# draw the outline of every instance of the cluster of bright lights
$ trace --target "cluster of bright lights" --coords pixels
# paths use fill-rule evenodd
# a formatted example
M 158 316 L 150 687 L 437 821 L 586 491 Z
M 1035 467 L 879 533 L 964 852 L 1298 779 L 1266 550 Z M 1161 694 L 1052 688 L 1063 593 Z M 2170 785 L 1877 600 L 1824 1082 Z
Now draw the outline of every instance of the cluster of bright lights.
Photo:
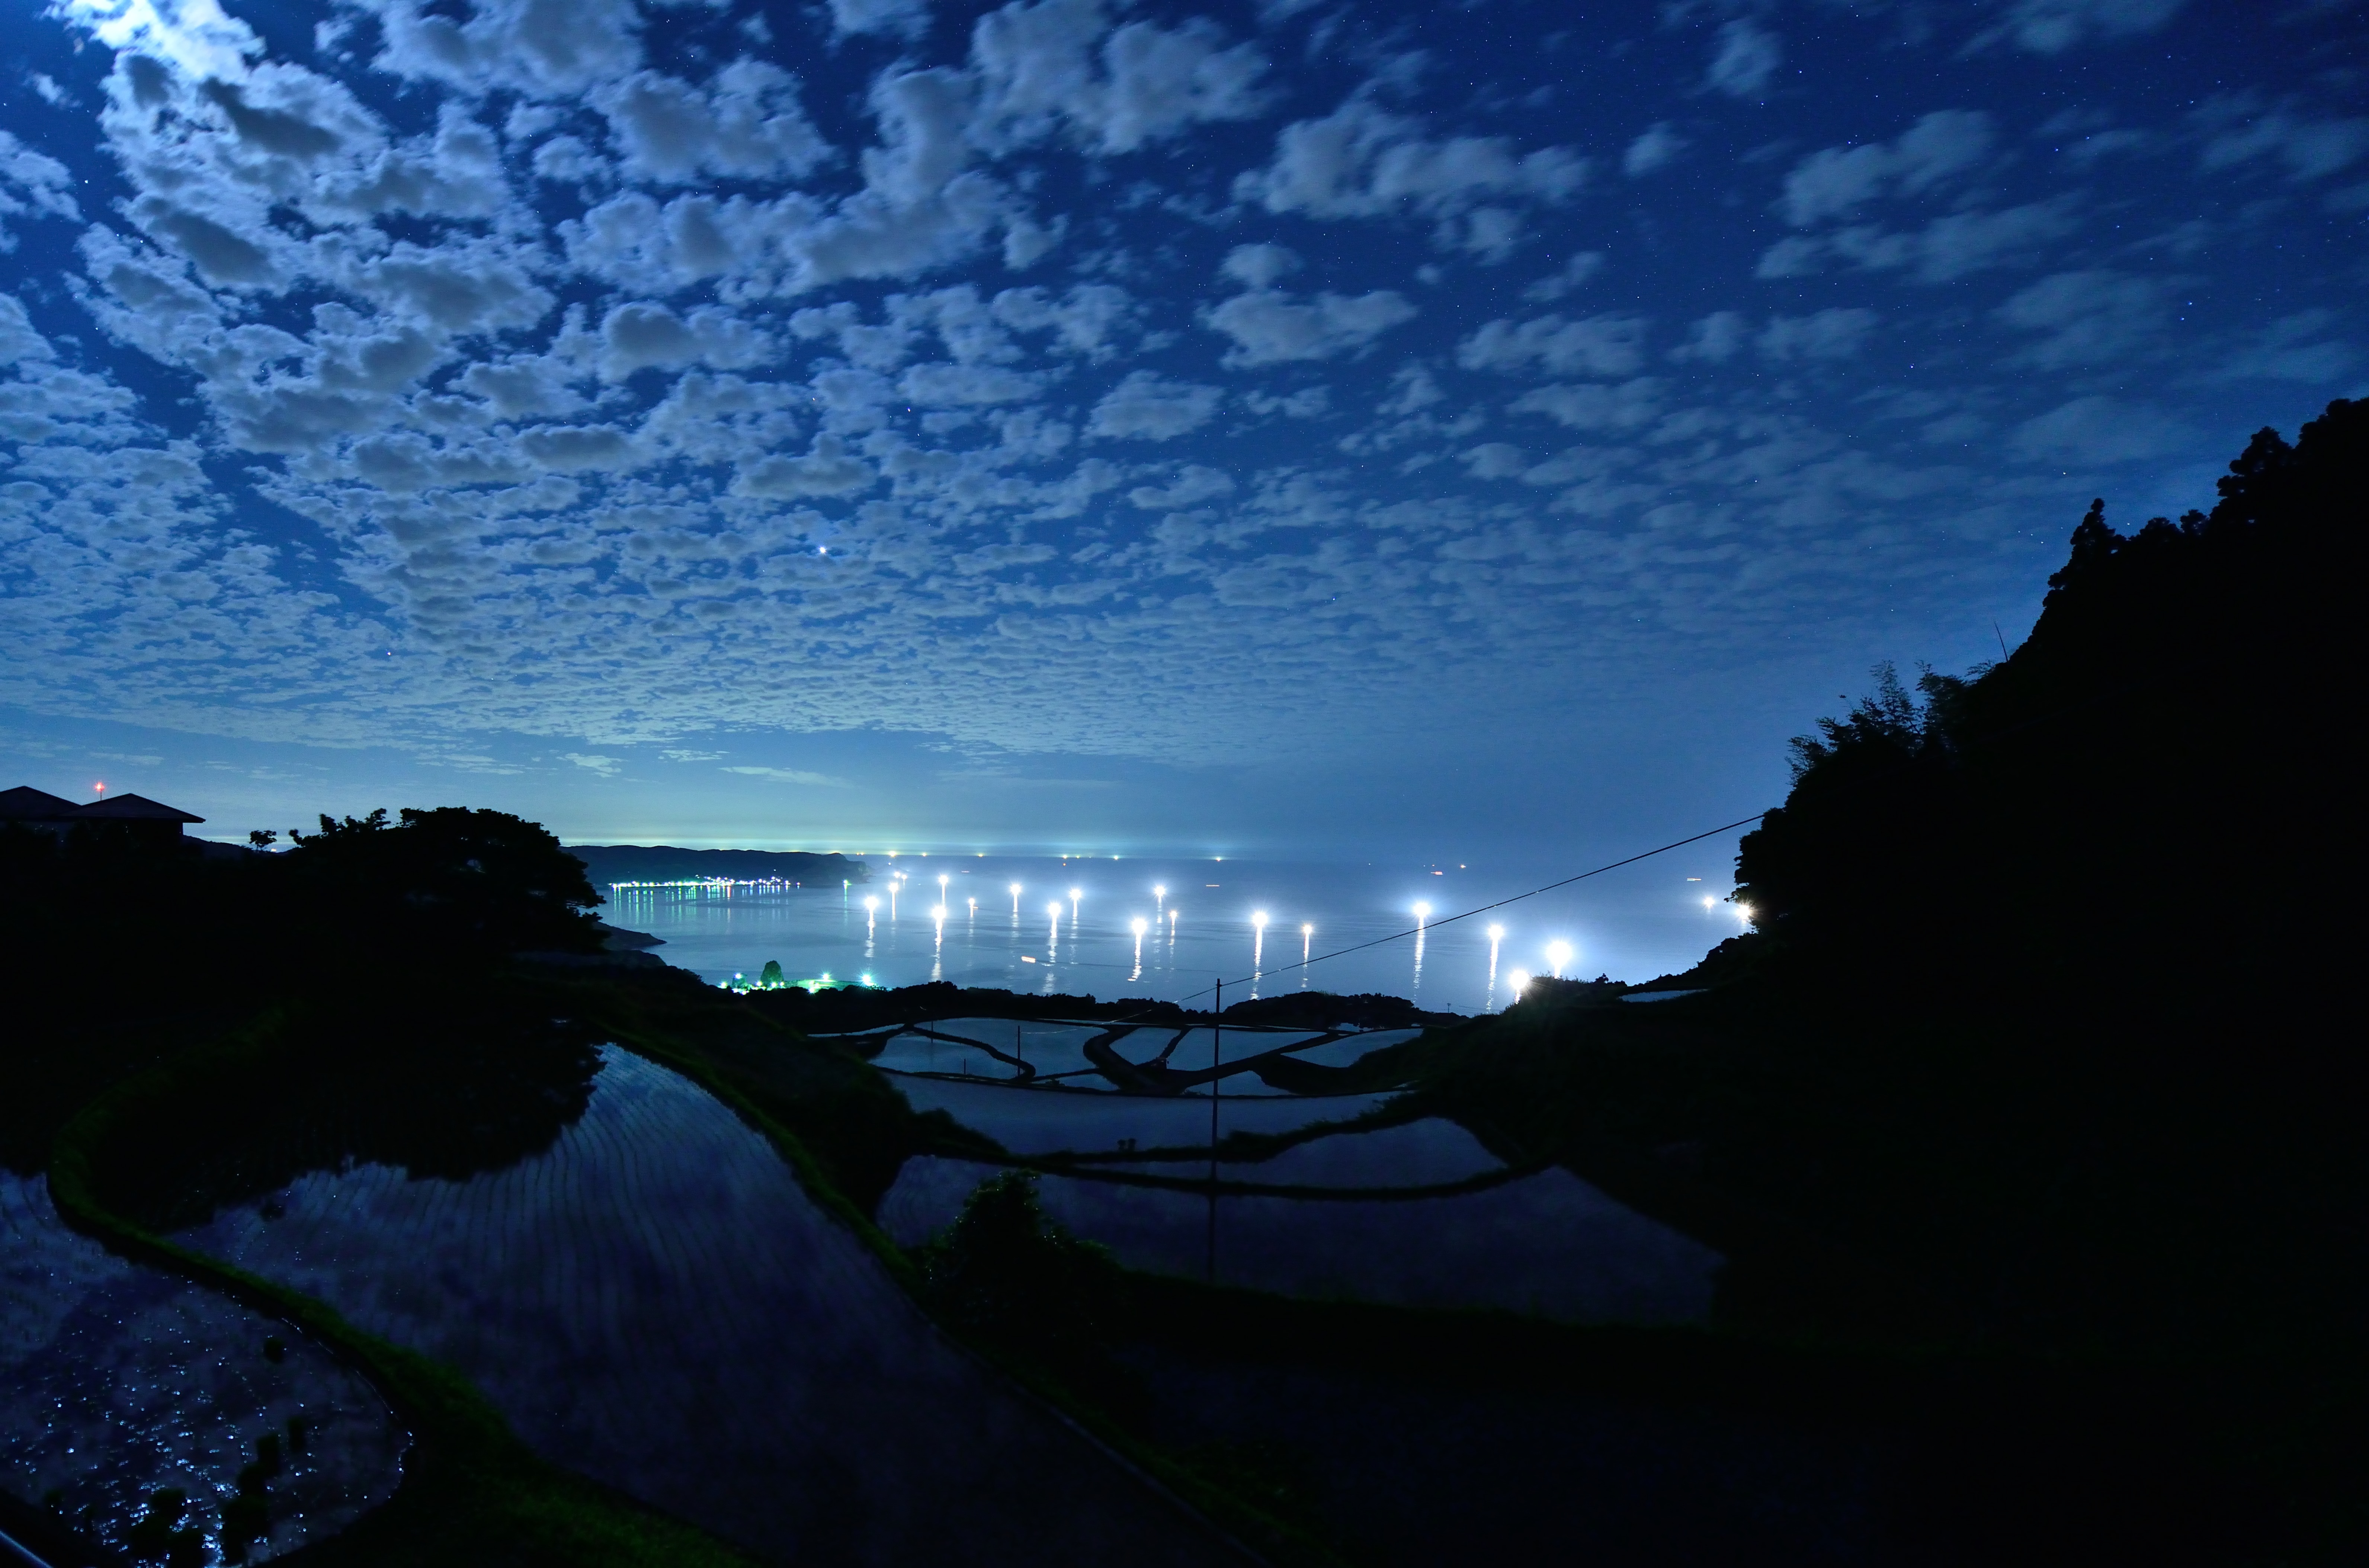
M 719 988 L 737 993 L 793 990 L 801 990 L 812 994 L 827 990 L 845 989 L 851 985 L 870 988 L 876 984 L 873 975 L 868 972 L 862 974 L 856 981 L 837 981 L 828 970 L 818 977 L 795 980 L 768 981 L 761 979 L 751 980 L 737 970 L 731 979 L 721 983 Z
M 744 887 L 775 890 L 803 886 L 800 882 L 784 878 L 743 879 L 725 877 L 705 877 L 654 881 L 633 881 L 612 882 L 605 885 L 613 889 L 640 890 L 683 888 L 727 889 Z

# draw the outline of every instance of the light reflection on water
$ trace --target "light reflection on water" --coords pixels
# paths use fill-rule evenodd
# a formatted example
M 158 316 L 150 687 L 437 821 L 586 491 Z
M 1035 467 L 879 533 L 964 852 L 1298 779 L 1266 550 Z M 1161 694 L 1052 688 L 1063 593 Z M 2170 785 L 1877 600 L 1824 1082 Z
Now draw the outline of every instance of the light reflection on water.
M 1512 971 L 1553 972 L 1549 944 L 1567 941 L 1575 951 L 1564 972 L 1640 982 L 1688 967 L 1714 944 L 1745 928 L 1725 897 L 1731 850 L 1710 843 L 1464 921 L 1444 919 L 1568 874 L 1567 866 L 1424 867 L 1281 863 L 922 856 L 869 857 L 874 881 L 846 888 L 615 888 L 603 918 L 665 939 L 658 956 L 719 982 L 778 958 L 791 977 L 871 975 L 891 987 L 931 980 L 1035 992 L 1175 1000 L 1203 995 L 1222 977 L 1230 1001 L 1307 989 L 1411 997 L 1428 1009 L 1473 1014 L 1510 1003 Z M 1271 922 L 1310 926 L 1302 945 L 1321 961 L 1303 968 L 1284 953 L 1270 968 L 1253 913 L 1265 910 Z M 898 870 L 925 885 L 947 878 L 944 905 L 898 898 Z M 1417 901 L 1432 906 L 1423 932 L 1331 960 L 1322 954 L 1412 930 Z M 1007 920 L 977 920 L 980 899 L 1010 902 Z M 961 923 L 936 918 L 935 908 L 968 910 Z
M 0 1486 L 29 1502 L 49 1497 L 61 1516 L 107 1545 L 120 1548 L 158 1488 L 178 1488 L 191 1502 L 186 1523 L 207 1535 L 209 1553 L 221 1547 L 222 1506 L 235 1494 L 236 1478 L 266 1437 L 282 1446 L 283 1469 L 269 1481 L 269 1532 L 247 1549 L 248 1561 L 264 1561 L 334 1533 L 395 1494 L 409 1438 L 371 1384 L 288 1326 L 176 1276 L 127 1262 L 66 1226 L 52 1206 L 44 1179 L 0 1172 Z

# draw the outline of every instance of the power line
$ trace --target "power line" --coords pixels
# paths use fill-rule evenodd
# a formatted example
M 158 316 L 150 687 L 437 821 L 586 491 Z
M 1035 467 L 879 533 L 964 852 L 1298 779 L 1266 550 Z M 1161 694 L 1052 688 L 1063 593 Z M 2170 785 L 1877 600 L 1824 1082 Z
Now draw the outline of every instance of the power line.
M 1763 810 L 1743 818 L 1492 903 L 1362 943 L 1283 967 L 1274 971 L 1260 970 L 1256 975 L 1241 977 L 1233 983 L 1240 984 L 1310 967 L 1318 963 L 1416 934 L 1434 926 L 1442 926 L 1499 909 L 1757 821 L 1768 813 Z M 1222 989 L 1222 981 L 1219 985 L 1175 999 L 1181 1003 Z

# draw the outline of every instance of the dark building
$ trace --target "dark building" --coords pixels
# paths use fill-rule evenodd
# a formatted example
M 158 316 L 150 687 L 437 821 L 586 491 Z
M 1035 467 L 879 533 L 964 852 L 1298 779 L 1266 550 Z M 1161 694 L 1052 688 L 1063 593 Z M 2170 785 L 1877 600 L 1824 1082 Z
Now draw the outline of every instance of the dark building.
M 204 818 L 134 794 L 108 796 L 80 805 L 28 786 L 19 786 L 0 792 L 0 824 L 17 824 L 63 834 L 83 824 L 146 838 L 178 840 L 184 825 L 202 823 Z
M 28 786 L 18 786 L 0 792 L 0 823 L 14 823 L 64 830 L 77 807 L 75 803 Z

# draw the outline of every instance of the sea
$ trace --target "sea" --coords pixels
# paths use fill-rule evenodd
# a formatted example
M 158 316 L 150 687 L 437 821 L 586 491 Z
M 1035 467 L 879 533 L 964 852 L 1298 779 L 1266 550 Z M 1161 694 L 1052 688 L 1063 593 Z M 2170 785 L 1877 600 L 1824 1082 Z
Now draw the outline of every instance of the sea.
M 1731 894 L 1733 842 L 1712 841 L 1527 898 L 1535 889 L 1588 869 L 1585 864 L 1353 862 L 904 854 L 867 856 L 868 881 L 790 887 L 750 883 L 605 887 L 608 922 L 660 938 L 655 956 L 719 984 L 755 979 L 775 960 L 788 980 L 827 979 L 897 987 L 932 981 L 1032 992 L 1173 1001 L 1206 1008 L 1221 989 L 1224 1003 L 1298 990 L 1394 994 L 1428 1010 L 1474 1015 L 1508 1006 L 1527 976 L 1606 977 L 1633 984 L 1687 969 L 1720 941 L 1747 928 Z

